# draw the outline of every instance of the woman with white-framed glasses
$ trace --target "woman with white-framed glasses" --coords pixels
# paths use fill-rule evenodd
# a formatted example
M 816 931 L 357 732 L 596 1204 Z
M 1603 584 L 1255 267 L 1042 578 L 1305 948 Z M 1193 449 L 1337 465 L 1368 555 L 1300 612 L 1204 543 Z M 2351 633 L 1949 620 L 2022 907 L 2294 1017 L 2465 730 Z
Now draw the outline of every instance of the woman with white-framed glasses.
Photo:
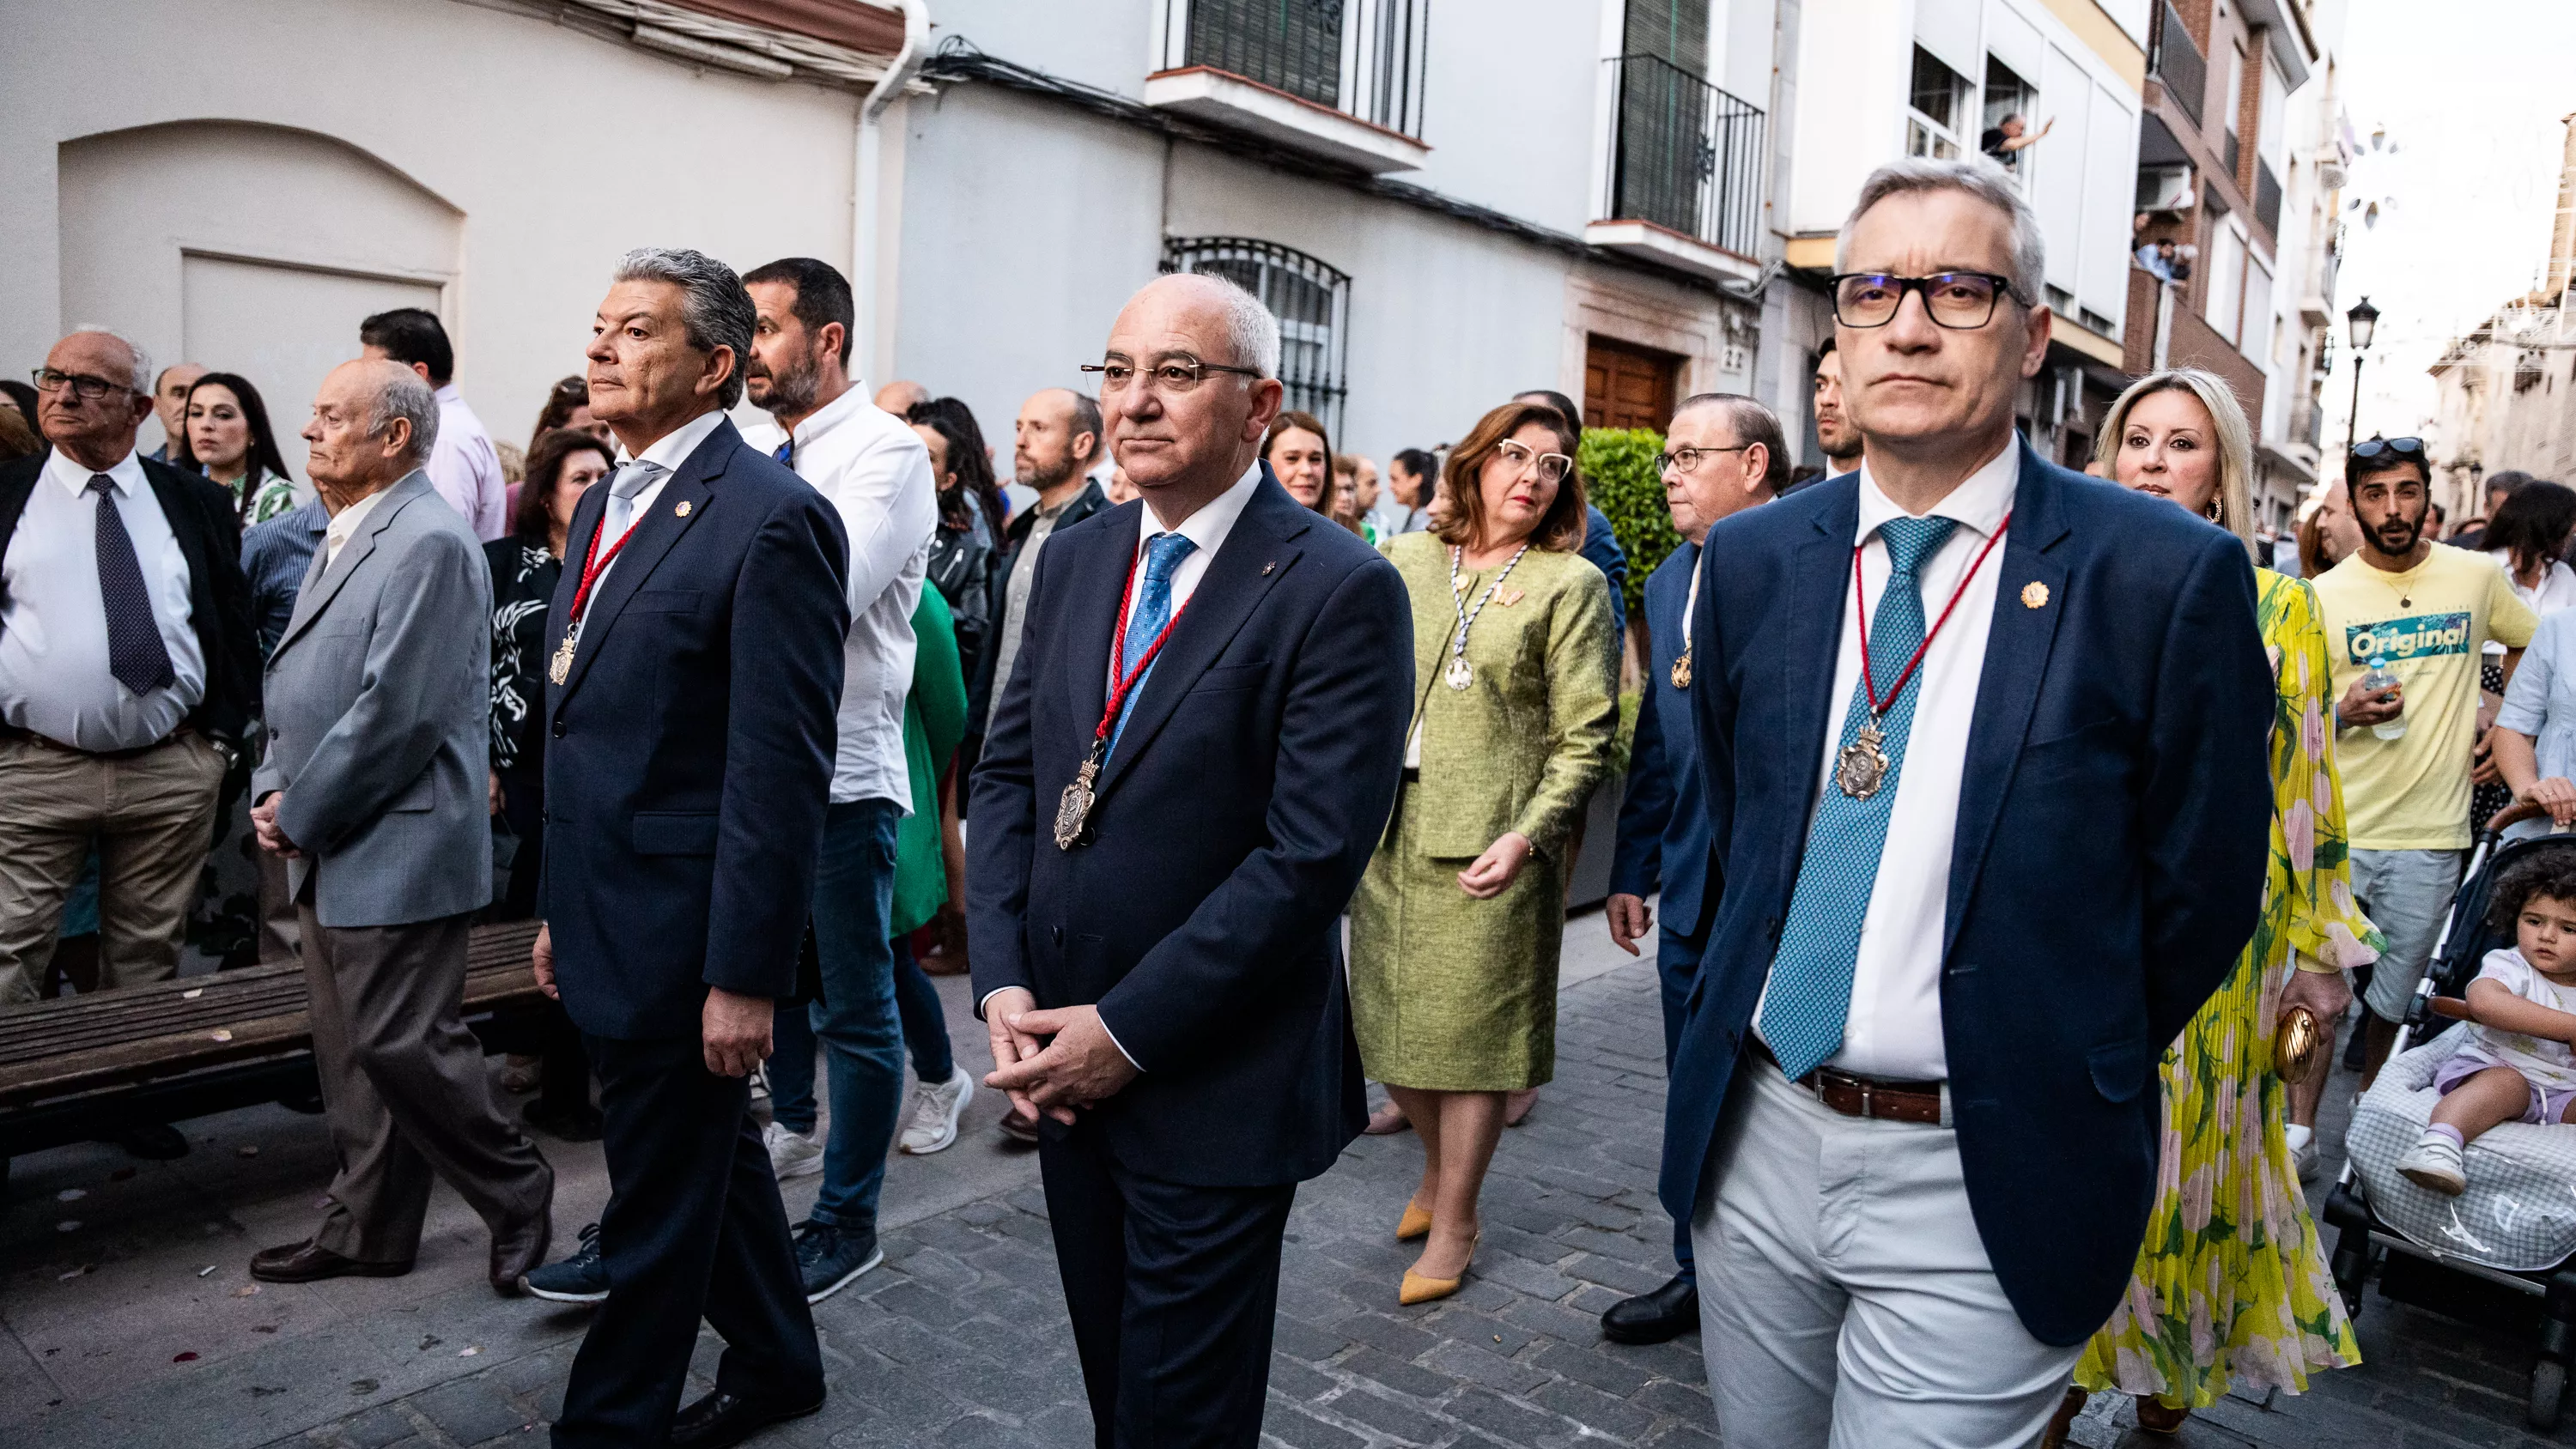
M 1354 1024 L 1367 1076 L 1384 1084 L 1421 1136 L 1424 1172 L 1395 1229 L 1398 1240 L 1428 1239 L 1398 1294 L 1406 1305 L 1446 1297 L 1460 1286 L 1479 1236 L 1477 1200 L 1504 1121 L 1505 1095 L 1551 1079 L 1568 838 L 1592 791 L 1605 774 L 1617 716 L 1609 591 L 1603 574 L 1578 553 L 1587 517 L 1568 424 L 1549 406 L 1515 402 L 1491 411 L 1450 455 L 1442 492 L 1449 506 L 1433 532 L 1401 535 L 1384 545 L 1412 599 L 1417 700 L 1398 805 L 1352 903 L 1350 979 Z

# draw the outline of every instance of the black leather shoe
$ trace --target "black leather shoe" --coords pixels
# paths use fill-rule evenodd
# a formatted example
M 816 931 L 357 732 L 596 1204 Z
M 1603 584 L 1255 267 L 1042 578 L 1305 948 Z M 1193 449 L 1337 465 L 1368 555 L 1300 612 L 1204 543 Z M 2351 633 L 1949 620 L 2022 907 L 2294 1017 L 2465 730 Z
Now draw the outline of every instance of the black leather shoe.
M 1621 1300 L 1603 1313 L 1601 1320 L 1603 1336 L 1612 1342 L 1630 1345 L 1661 1344 L 1700 1327 L 1699 1299 L 1693 1279 L 1678 1274 L 1660 1288 L 1649 1293 Z
M 825 1399 L 819 1394 L 809 1403 L 791 1404 L 772 1399 L 747 1399 L 719 1389 L 680 1409 L 672 1424 L 668 1442 L 671 1449 L 729 1449 L 771 1424 L 807 1416 L 820 1411 Z
M 545 1264 L 551 1245 L 551 1212 L 553 1181 L 550 1171 L 542 1201 L 530 1216 L 493 1234 L 489 1262 L 489 1280 L 496 1291 L 504 1296 L 516 1296 L 521 1292 L 524 1277 Z

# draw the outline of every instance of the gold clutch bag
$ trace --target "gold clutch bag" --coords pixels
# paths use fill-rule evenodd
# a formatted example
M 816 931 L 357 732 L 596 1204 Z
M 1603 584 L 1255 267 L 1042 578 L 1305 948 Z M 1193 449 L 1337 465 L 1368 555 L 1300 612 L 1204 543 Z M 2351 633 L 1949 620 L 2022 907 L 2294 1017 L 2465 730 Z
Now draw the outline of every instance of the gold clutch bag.
M 2330 1065 L 2332 1035 L 2314 1013 L 2305 1007 L 2292 1005 L 2283 1012 L 2278 1023 L 2275 1041 L 2275 1061 L 2277 1074 L 2289 1085 L 2302 1085 L 2322 1075 Z

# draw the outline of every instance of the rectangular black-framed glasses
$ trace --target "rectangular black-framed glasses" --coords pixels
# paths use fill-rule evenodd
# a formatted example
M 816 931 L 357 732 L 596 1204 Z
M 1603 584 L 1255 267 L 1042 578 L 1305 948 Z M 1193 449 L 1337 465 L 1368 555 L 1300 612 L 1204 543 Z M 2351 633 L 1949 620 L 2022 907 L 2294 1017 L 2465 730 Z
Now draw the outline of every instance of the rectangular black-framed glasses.
M 1996 274 L 1966 271 L 1949 271 L 1915 278 L 1882 272 L 1837 273 L 1831 278 L 1834 312 L 1840 325 L 1861 329 L 1884 326 L 1893 320 L 1907 292 L 1920 292 L 1929 320 L 1948 330 L 1973 330 L 1987 325 L 2002 298 L 2017 295 L 2011 278 Z

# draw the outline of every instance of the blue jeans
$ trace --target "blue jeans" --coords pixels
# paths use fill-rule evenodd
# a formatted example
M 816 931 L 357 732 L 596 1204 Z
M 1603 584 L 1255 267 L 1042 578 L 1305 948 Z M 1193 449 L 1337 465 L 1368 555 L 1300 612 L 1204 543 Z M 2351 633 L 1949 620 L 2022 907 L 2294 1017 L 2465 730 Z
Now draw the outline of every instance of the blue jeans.
M 945 1085 L 954 1074 L 955 1065 L 947 1032 L 944 1009 L 935 986 L 913 957 L 908 938 L 899 936 L 892 941 L 896 993 L 904 1039 L 916 1075 L 924 1085 Z
M 829 806 L 820 856 L 813 913 L 823 996 L 808 1007 L 779 1009 L 769 1070 L 774 1120 L 792 1130 L 810 1134 L 815 1124 L 814 1067 L 818 1037 L 829 1062 L 832 1132 L 825 1148 L 823 1188 L 809 1217 L 817 1223 L 852 1231 L 874 1231 L 885 1168 L 904 1094 L 902 1030 L 896 1004 L 894 959 L 888 938 L 897 828 L 902 812 L 890 799 L 868 799 Z
M 1685 936 L 1659 925 L 1656 964 L 1660 986 L 1666 1062 L 1668 1071 L 1677 1052 L 1690 994 L 1697 981 L 1705 938 Z M 1688 1221 L 1674 1224 L 1673 1243 L 1679 1276 L 1696 1283 L 1695 1263 Z

